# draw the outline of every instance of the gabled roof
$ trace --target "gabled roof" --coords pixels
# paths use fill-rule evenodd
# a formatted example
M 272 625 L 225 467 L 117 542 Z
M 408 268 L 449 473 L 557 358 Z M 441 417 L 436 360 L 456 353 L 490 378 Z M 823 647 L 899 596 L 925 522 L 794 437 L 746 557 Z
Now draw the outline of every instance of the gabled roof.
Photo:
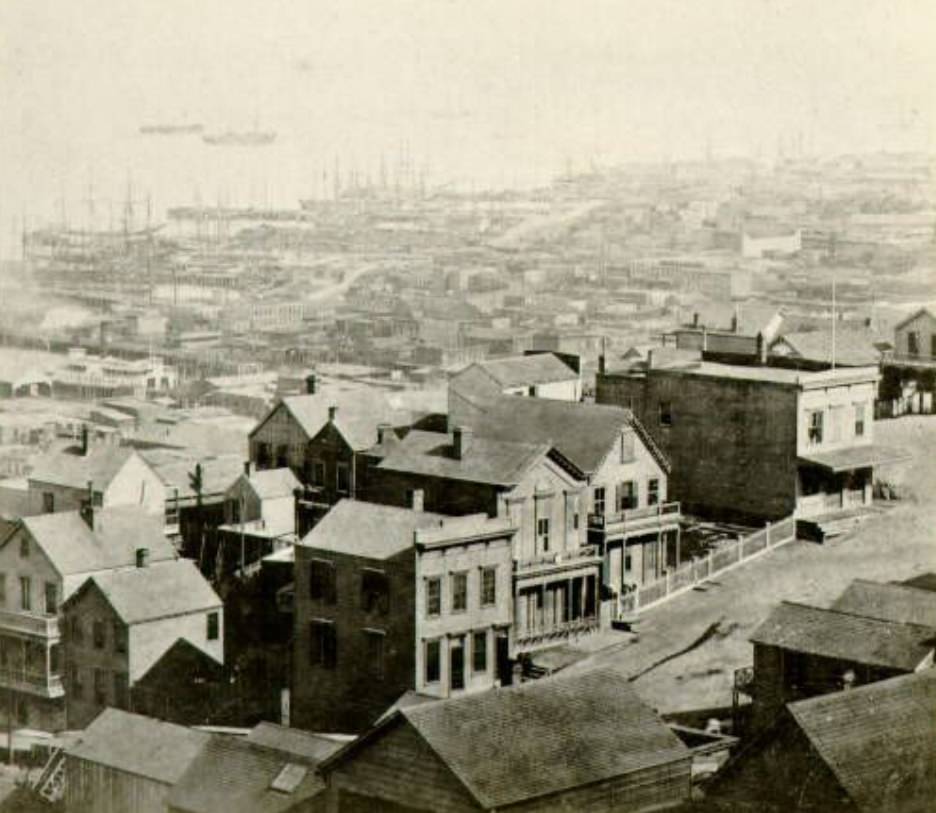
M 414 430 L 393 446 L 378 465 L 380 469 L 410 473 L 434 477 L 504 486 L 516 485 L 530 468 L 549 453 L 550 445 L 541 443 L 527 443 L 474 436 L 461 458 L 455 456 L 451 435 Z
M 95 490 L 105 490 L 129 458 L 137 453 L 130 447 L 108 447 L 101 449 L 93 449 L 85 455 L 60 452 L 46 455 L 36 461 L 33 471 L 29 476 L 31 480 L 75 488 L 87 489 L 89 481 L 93 483 Z
M 503 387 L 525 386 L 578 379 L 577 374 L 568 366 L 552 353 L 538 353 L 528 355 L 482 361 L 472 366 L 477 366 L 489 375 Z
M 749 639 L 754 643 L 773 646 L 788 650 L 861 664 L 911 671 L 917 668 L 936 648 L 936 629 L 923 626 L 892 622 L 834 610 L 829 610 L 783 601 Z
M 878 347 L 882 338 L 868 328 L 846 328 L 840 326 L 836 328 L 834 343 L 836 363 L 851 366 L 864 366 L 877 364 L 881 358 L 881 351 Z M 831 328 L 818 330 L 787 333 L 777 340 L 771 349 L 780 344 L 786 344 L 800 358 L 812 361 L 825 362 L 832 362 L 833 338 Z
M 553 447 L 583 473 L 591 474 L 599 468 L 611 450 L 615 448 L 623 430 L 637 427 L 638 421 L 631 411 L 617 406 L 563 401 L 552 399 L 508 396 L 471 399 L 471 406 L 481 414 L 481 419 L 473 422 L 476 443 L 480 436 L 494 440 L 541 444 Z M 660 458 L 661 467 L 668 471 L 669 463 Z M 649 447 L 652 453 L 657 454 L 655 447 Z
M 922 315 L 927 315 L 932 320 L 936 321 L 936 317 L 929 308 L 923 307 L 914 312 L 895 325 L 894 330 L 898 331 Z
M 414 546 L 414 535 L 417 528 L 437 526 L 445 520 L 444 515 L 353 500 L 342 500 L 330 509 L 326 515 L 309 531 L 299 544 L 307 548 L 383 560 Z
M 68 750 L 68 756 L 88 761 L 103 766 L 172 785 L 180 779 L 211 739 L 211 735 L 201 731 L 112 708 L 105 708 L 82 733 L 80 737 Z
M 236 453 L 202 457 L 183 450 L 152 449 L 140 451 L 140 454 L 154 470 L 165 485 L 173 489 L 177 489 L 180 497 L 193 497 L 195 493 L 191 486 L 190 476 L 194 473 L 196 465 L 200 465 L 202 470 L 202 494 L 206 495 L 224 493 L 244 470 L 244 456 Z
M 90 578 L 66 603 L 74 603 L 89 589 L 98 589 L 124 623 L 129 625 L 169 617 L 215 609 L 222 607 L 222 601 L 192 561 L 182 559 L 157 563 L 144 567 L 99 573 Z
M 284 468 L 253 471 L 247 479 L 251 488 L 259 499 L 275 499 L 281 497 L 293 496 L 295 490 L 301 485 L 289 467 Z
M 216 682 L 224 678 L 224 666 L 207 653 L 184 638 L 179 637 L 134 684 L 135 688 L 163 689 L 169 681 L 176 691 L 182 682 L 193 682 L 197 680 Z
M 93 531 L 77 511 L 46 514 L 22 518 L 20 523 L 62 576 L 89 573 L 134 565 L 138 548 L 147 548 L 152 562 L 176 559 L 176 552 L 165 536 L 160 517 L 148 515 L 135 507 L 96 510 L 94 516 L 95 527 Z
M 403 721 L 411 725 L 484 809 L 499 808 L 653 767 L 691 759 L 691 752 L 640 698 L 621 672 L 610 666 L 583 672 L 565 673 L 515 686 L 450 699 L 402 707 L 378 725 L 374 732 Z M 373 733 L 365 735 L 324 764 L 325 771 L 349 758 L 372 739 Z
M 325 736 L 302 730 L 283 726 L 268 722 L 261 722 L 248 733 L 245 741 L 305 757 L 317 763 L 332 755 L 348 742 L 349 738 Z
M 353 391 L 338 397 L 328 393 L 285 397 L 280 404 L 276 404 L 251 432 L 251 437 L 261 428 L 275 411 L 283 407 L 290 413 L 311 441 L 329 422 L 329 409 L 333 406 L 337 407 L 334 423 L 353 450 L 365 449 L 377 442 L 377 425 L 407 426 L 421 413 L 417 410 L 395 405 L 394 401 L 406 401 L 375 388 L 372 392 Z
M 920 672 L 869 684 L 848 691 L 829 694 L 788 704 L 789 711 L 814 748 L 860 811 L 904 811 L 908 813 L 920 813 L 931 810 L 936 796 L 936 669 L 927 669 Z
M 936 593 L 916 587 L 855 579 L 832 605 L 833 609 L 841 611 L 889 621 L 920 625 L 936 629 Z
M 214 737 L 195 760 L 167 797 L 168 807 L 192 813 L 282 813 L 323 791 L 324 783 L 315 771 L 316 760 L 233 737 Z M 273 785 L 290 765 L 297 766 L 289 771 L 288 790 L 273 789 Z

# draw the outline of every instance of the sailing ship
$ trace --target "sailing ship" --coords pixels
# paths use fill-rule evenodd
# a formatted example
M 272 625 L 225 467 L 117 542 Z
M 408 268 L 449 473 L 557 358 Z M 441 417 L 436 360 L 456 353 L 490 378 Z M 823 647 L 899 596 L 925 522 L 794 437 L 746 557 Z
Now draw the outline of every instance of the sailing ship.
M 202 132 L 204 128 L 202 124 L 195 123 L 191 124 L 184 124 L 158 123 L 156 124 L 146 124 L 139 127 L 139 133 L 146 135 L 170 135 L 197 134 Z
M 273 142 L 278 135 L 272 131 L 249 130 L 251 131 L 229 131 L 203 135 L 202 139 L 206 144 L 220 146 L 258 146 L 267 145 Z

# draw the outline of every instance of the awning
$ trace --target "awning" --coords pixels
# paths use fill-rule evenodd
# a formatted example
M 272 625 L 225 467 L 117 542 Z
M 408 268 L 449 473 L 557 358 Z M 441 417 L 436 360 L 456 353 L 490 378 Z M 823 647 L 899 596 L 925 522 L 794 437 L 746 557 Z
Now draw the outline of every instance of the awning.
M 902 449 L 871 444 L 824 452 L 819 452 L 801 456 L 797 461 L 802 465 L 809 465 L 821 467 L 835 473 L 901 461 L 911 458 L 910 453 Z

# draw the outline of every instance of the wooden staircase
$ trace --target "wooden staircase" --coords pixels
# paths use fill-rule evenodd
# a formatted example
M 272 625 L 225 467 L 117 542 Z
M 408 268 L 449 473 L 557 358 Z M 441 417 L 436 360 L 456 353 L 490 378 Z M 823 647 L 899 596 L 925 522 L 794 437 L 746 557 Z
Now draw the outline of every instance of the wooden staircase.
M 48 760 L 39 776 L 32 785 L 32 789 L 42 798 L 51 803 L 55 803 L 62 799 L 64 792 L 66 759 L 64 748 L 57 747 L 52 749 Z

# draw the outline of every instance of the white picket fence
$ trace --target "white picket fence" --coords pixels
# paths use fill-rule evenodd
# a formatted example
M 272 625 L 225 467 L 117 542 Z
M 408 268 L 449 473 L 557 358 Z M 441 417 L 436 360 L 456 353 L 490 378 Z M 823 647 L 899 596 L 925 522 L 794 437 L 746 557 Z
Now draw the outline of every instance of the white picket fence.
M 767 523 L 764 528 L 731 542 L 722 543 L 718 548 L 701 557 L 696 557 L 674 569 L 658 580 L 645 584 L 618 598 L 618 617 L 625 617 L 682 593 L 717 574 L 729 570 L 754 557 L 795 539 L 796 533 L 796 521 L 792 516 L 775 523 Z

